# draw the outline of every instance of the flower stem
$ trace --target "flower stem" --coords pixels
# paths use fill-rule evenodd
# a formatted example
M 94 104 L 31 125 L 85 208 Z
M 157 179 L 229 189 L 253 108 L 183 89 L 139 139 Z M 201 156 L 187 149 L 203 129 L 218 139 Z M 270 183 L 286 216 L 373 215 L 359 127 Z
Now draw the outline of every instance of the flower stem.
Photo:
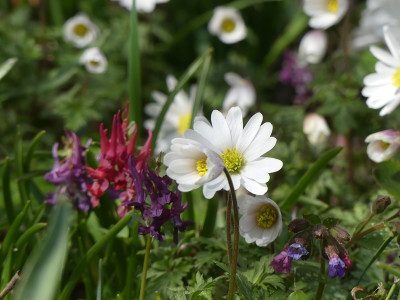
M 227 192 L 225 192 L 226 202 L 226 234 L 227 244 L 228 260 L 230 267 L 232 263 L 232 250 L 231 231 L 231 214 L 232 204 L 230 194 Z
M 367 220 L 364 223 L 358 231 L 357 229 L 357 232 L 353 234 L 353 237 L 356 237 L 365 227 L 371 220 L 375 215 L 374 213 L 371 213 Z
M 347 249 L 355 242 L 359 240 L 365 236 L 377 230 L 384 228 L 384 226 L 385 226 L 383 222 L 380 223 L 366 230 L 365 231 L 358 234 L 356 235 L 358 236 L 353 236 L 353 237 L 345 246 Z
M 398 282 L 396 278 L 391 288 L 388 293 L 386 298 L 384 299 L 386 300 L 390 300 L 395 290 L 396 286 Z
M 147 271 L 149 259 L 150 250 L 151 246 L 151 239 L 150 235 L 147 235 L 146 243 L 146 247 L 144 260 L 143 267 L 141 283 L 140 294 L 139 300 L 144 300 L 145 298 L 145 291 L 146 281 Z
M 320 268 L 321 280 L 319 283 L 316 295 L 315 300 L 321 300 L 322 298 L 325 285 L 325 260 L 322 254 L 323 249 L 322 247 L 322 243 L 321 241 L 321 245 L 320 264 Z

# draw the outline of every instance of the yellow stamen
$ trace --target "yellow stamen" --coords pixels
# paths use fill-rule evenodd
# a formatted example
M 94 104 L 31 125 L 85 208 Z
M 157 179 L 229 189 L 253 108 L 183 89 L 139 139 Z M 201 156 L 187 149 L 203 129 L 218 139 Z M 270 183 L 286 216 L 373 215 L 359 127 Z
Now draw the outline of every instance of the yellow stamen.
M 204 158 L 197 161 L 197 170 L 199 174 L 200 178 L 201 177 L 205 176 L 208 170 L 207 163 L 206 164 L 207 157 L 204 157 Z
M 183 136 L 185 131 L 190 128 L 190 124 L 191 118 L 192 117 L 190 113 L 189 113 L 182 116 L 181 117 L 179 121 L 177 130 L 179 134 Z
M 231 174 L 235 174 L 239 172 L 244 162 L 242 154 L 238 153 L 236 149 L 236 148 L 231 149 L 227 149 L 221 156 L 223 160 L 226 167 Z
M 226 18 L 222 21 L 221 25 L 221 29 L 225 32 L 230 33 L 235 29 L 235 23 L 232 19 Z
M 276 222 L 278 217 L 278 214 L 276 208 L 271 204 L 267 203 L 260 208 L 258 213 L 256 217 L 257 226 L 261 227 L 262 228 L 269 228 L 273 226 Z
M 395 73 L 392 77 L 393 81 L 393 85 L 396 87 L 400 87 L 400 67 L 398 68 L 397 69 Z
M 95 67 L 99 66 L 100 63 L 99 62 L 94 60 L 91 60 L 89 61 L 90 65 L 91 65 Z
M 382 141 L 381 142 L 381 146 L 385 151 L 390 145 L 390 144 L 386 142 Z
M 74 33 L 79 36 L 81 37 L 85 36 L 88 31 L 88 29 L 85 25 L 81 24 L 77 24 L 73 29 Z
M 338 9 L 338 0 L 328 0 L 327 7 L 328 11 L 332 13 L 337 13 Z

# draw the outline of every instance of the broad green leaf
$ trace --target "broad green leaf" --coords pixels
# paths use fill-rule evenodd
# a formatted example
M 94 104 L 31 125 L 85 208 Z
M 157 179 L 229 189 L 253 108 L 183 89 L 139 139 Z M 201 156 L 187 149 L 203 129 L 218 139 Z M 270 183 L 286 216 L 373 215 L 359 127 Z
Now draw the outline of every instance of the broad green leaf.
M 308 300 L 309 298 L 303 291 L 299 290 L 296 291 L 292 293 L 288 296 L 287 300 Z
M 324 219 L 322 224 L 327 227 L 333 227 L 339 224 L 340 222 L 340 220 L 336 218 L 327 218 L 325 219 Z
M 400 200 L 400 161 L 390 160 L 378 164 L 378 169 L 374 173 L 376 180 L 381 187 L 386 190 L 396 198 Z
M 306 214 L 302 216 L 304 217 L 304 219 L 308 221 L 314 225 L 321 224 L 321 220 L 317 215 L 313 214 Z
M 19 59 L 15 58 L 10 58 L 0 65 L 0 80 L 10 71 L 17 61 Z

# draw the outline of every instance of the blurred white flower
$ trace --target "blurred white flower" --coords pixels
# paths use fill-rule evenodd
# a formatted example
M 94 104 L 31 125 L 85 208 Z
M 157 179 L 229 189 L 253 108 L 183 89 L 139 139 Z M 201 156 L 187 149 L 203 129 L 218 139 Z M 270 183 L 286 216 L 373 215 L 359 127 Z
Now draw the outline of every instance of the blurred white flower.
M 393 157 L 397 152 L 400 148 L 400 133 L 395 130 L 386 130 L 369 135 L 365 140 L 366 143 L 369 143 L 367 149 L 367 153 L 369 158 L 373 161 L 378 163 L 389 159 Z
M 95 47 L 93 47 L 85 50 L 81 56 L 79 60 L 80 64 L 84 65 L 87 71 L 91 73 L 95 73 L 98 74 L 103 73 L 106 71 L 108 63 L 106 58 L 99 48 Z
M 223 110 L 228 111 L 231 107 L 238 106 L 242 109 L 243 115 L 247 115 L 248 108 L 255 104 L 256 96 L 255 90 L 253 84 L 249 80 L 245 79 L 234 73 L 230 72 L 224 75 L 225 80 L 230 86 L 230 88 L 226 94 L 223 103 Z
M 400 41 L 393 36 L 391 31 L 388 26 L 384 26 L 384 33 L 385 41 L 390 51 L 390 53 L 375 46 L 371 46 L 370 50 L 375 57 L 379 60 L 375 66 L 376 73 L 367 75 L 364 79 L 365 86 L 362 91 L 362 95 L 368 98 L 366 102 L 368 107 L 373 109 L 384 108 L 378 113 L 382 116 L 391 113 L 400 103 Z
M 242 216 L 239 222 L 239 227 L 240 233 L 245 239 L 247 243 L 251 243 L 256 242 L 256 245 L 263 247 L 274 241 L 278 237 L 282 230 L 282 218 L 280 210 L 277 204 L 272 200 L 264 196 L 257 196 L 253 197 L 249 195 L 241 195 L 238 199 L 239 212 Z
M 307 138 L 310 143 L 314 146 L 318 147 L 324 145 L 331 133 L 327 123 L 324 117 L 316 113 L 310 113 L 306 115 L 306 116 L 303 122 L 303 131 Z
M 304 0 L 303 9 L 305 13 L 311 17 L 309 21 L 309 26 L 313 28 L 322 29 L 326 29 L 332 26 L 337 23 L 342 19 L 346 12 L 348 8 L 348 0 Z
M 83 13 L 79 13 L 66 21 L 63 27 L 63 36 L 65 41 L 70 42 L 77 48 L 81 48 L 85 47 L 95 41 L 98 35 L 99 31 L 97 26 L 93 23 L 91 21 L 87 15 Z
M 300 42 L 299 48 L 299 52 L 298 56 L 300 64 L 304 65 L 309 64 L 317 64 L 321 62 L 326 53 L 327 47 L 328 42 L 326 32 L 319 30 L 311 30 L 304 35 Z
M 196 87 L 192 85 L 189 97 L 185 91 L 179 91 L 176 95 L 167 112 L 164 119 L 159 133 L 155 151 L 155 153 L 168 152 L 171 144 L 172 139 L 179 137 L 183 137 L 186 130 L 189 129 L 196 92 Z M 153 119 L 146 120 L 144 123 L 145 128 L 153 130 L 157 119 L 167 99 L 166 95 L 158 91 L 152 91 L 152 97 L 157 102 L 148 104 L 145 106 L 144 111 Z M 177 86 L 177 81 L 175 77 L 171 75 L 167 75 L 167 88 L 171 92 Z
M 169 2 L 169 0 L 135 0 L 136 9 L 138 12 L 149 13 L 153 11 L 154 11 L 156 4 Z M 129 10 L 131 10 L 133 5 L 133 0 L 114 0 L 112 1 L 117 1 L 121 6 Z
M 214 13 L 211 19 L 208 24 L 208 30 L 212 35 L 216 35 L 222 42 L 226 44 L 230 44 L 238 42 L 242 40 L 246 37 L 247 32 L 246 27 L 239 11 L 234 8 L 230 7 L 225 7 L 219 6 L 214 9 Z

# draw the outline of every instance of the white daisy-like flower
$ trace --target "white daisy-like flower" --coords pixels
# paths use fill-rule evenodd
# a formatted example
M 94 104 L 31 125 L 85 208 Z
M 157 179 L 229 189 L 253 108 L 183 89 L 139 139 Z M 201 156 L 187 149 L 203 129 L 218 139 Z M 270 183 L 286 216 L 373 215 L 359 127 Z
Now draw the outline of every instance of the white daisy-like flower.
M 171 144 L 172 139 L 179 137 L 183 137 L 186 130 L 189 129 L 196 92 L 196 87 L 192 86 L 189 96 L 185 91 L 179 91 L 176 95 L 167 112 L 164 119 L 159 133 L 155 151 L 155 153 L 168 152 Z M 145 106 L 144 111 L 153 119 L 146 120 L 143 126 L 147 129 L 153 130 L 157 119 L 167 99 L 166 95 L 158 91 L 152 91 L 152 97 L 157 102 L 148 104 Z M 177 86 L 177 81 L 175 77 L 171 75 L 167 75 L 167 88 L 171 92 Z
M 252 83 L 249 80 L 241 78 L 238 74 L 231 72 L 224 74 L 225 81 L 230 85 L 230 88 L 226 94 L 223 103 L 223 110 L 228 111 L 231 107 L 238 106 L 242 109 L 243 114 L 246 115 L 249 107 L 255 104 L 256 96 L 255 89 Z
M 77 48 L 82 48 L 87 46 L 96 40 L 99 32 L 98 27 L 93 23 L 91 21 L 87 15 L 83 13 L 79 13 L 66 21 L 63 27 L 63 36 L 65 41 L 70 42 Z
M 156 4 L 169 2 L 169 0 L 135 0 L 136 9 L 138 12 L 149 13 L 154 11 Z M 121 6 L 129 10 L 131 10 L 133 5 L 133 0 L 114 0 L 112 1 L 117 1 Z
M 316 113 L 308 113 L 303 122 L 303 131 L 307 138 L 310 143 L 314 146 L 318 147 L 324 145 L 329 137 L 331 132 L 327 123 L 324 117 Z
M 103 73 L 106 71 L 108 63 L 106 58 L 99 48 L 95 47 L 93 47 L 85 50 L 81 56 L 79 60 L 80 64 L 84 65 L 86 69 L 88 72 L 98 74 Z
M 228 44 L 232 44 L 238 42 L 242 40 L 246 37 L 247 33 L 246 27 L 239 11 L 234 8 L 230 7 L 225 7 L 219 6 L 214 9 L 214 13 L 211 19 L 208 24 L 208 30 L 212 35 L 216 35 L 223 43 Z
M 367 75 L 364 79 L 365 86 L 362 91 L 362 95 L 368 98 L 366 102 L 368 107 L 374 109 L 383 108 L 380 112 L 380 116 L 381 116 L 391 113 L 400 103 L 400 41 L 395 38 L 389 28 L 390 27 L 384 26 L 384 33 L 385 41 L 390 51 L 390 53 L 375 46 L 371 46 L 370 50 L 375 57 L 379 60 L 375 66 L 376 73 Z
M 373 161 L 378 163 L 387 160 L 391 158 L 399 151 L 400 147 L 400 133 L 395 130 L 386 130 L 369 135 L 365 140 L 366 143 L 369 143 L 367 149 L 367 154 L 369 158 Z
M 309 26 L 313 28 L 320 29 L 326 29 L 332 26 L 340 21 L 344 16 L 348 8 L 348 0 L 304 0 L 304 4 L 303 9 L 305 13 L 311 17 L 309 21 Z
M 185 133 L 185 138 L 193 140 L 216 152 L 222 159 L 232 179 L 235 191 L 242 185 L 248 191 L 257 195 L 263 195 L 268 189 L 266 184 L 269 180 L 269 174 L 277 171 L 282 168 L 282 161 L 273 158 L 261 157 L 276 145 L 276 138 L 271 137 L 272 127 L 272 123 L 265 123 L 261 125 L 263 117 L 260 113 L 253 115 L 243 129 L 242 110 L 238 107 L 233 107 L 227 112 L 226 119 L 221 112 L 214 110 L 211 116 L 211 125 L 205 117 L 196 117 L 193 129 L 188 129 Z M 216 192 L 222 189 L 229 191 L 229 185 L 225 173 L 221 173 L 217 178 L 203 185 L 203 193 L 205 197 L 209 199 L 213 197 Z
M 321 30 L 313 30 L 306 33 L 300 41 L 298 55 L 300 65 L 313 64 L 317 64 L 321 62 L 326 53 L 327 49 L 328 42 L 326 33 Z
M 257 196 L 253 197 L 249 195 L 241 195 L 238 199 L 239 212 L 242 216 L 239 222 L 239 229 L 240 233 L 245 239 L 247 243 L 251 243 L 256 242 L 256 246 L 264 247 L 275 240 L 279 236 L 282 231 L 282 218 L 280 210 L 277 204 L 272 200 L 264 196 Z

